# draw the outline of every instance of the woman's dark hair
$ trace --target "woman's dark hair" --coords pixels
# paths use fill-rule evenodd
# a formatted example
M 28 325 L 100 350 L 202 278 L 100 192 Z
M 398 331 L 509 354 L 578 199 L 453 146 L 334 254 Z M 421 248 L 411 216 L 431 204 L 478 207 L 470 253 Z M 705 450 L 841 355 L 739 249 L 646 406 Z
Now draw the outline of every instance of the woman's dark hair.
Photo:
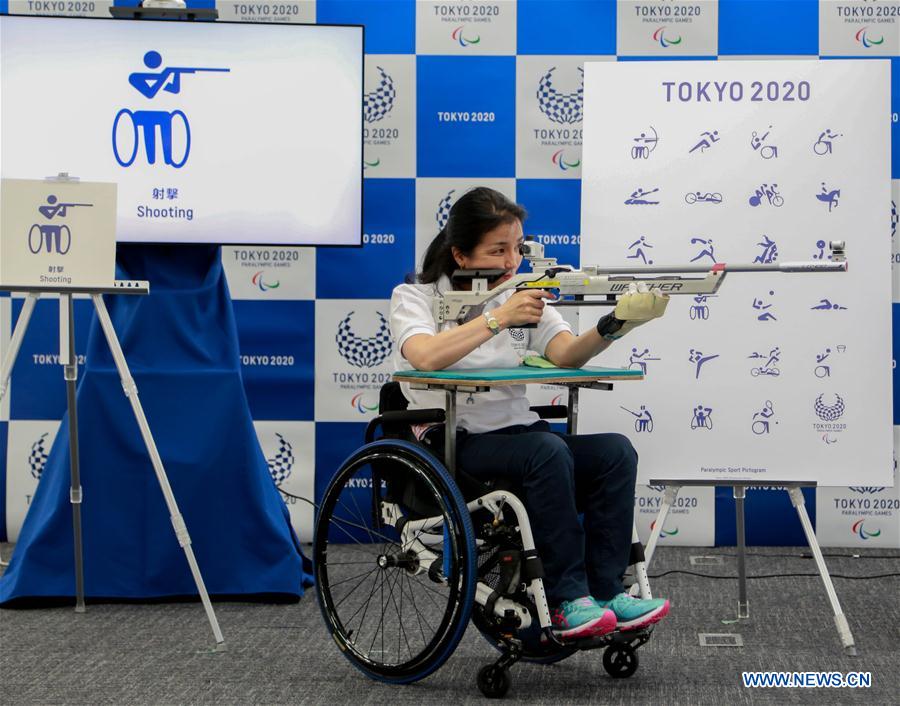
M 446 224 L 428 247 L 423 260 L 422 269 L 417 278 L 420 283 L 433 283 L 438 281 L 443 274 L 449 276 L 459 267 L 451 252 L 454 247 L 467 255 L 478 245 L 484 235 L 501 225 L 518 221 L 522 222 L 526 217 L 526 210 L 497 191 L 486 187 L 476 187 L 462 195 L 454 204 L 450 210 Z

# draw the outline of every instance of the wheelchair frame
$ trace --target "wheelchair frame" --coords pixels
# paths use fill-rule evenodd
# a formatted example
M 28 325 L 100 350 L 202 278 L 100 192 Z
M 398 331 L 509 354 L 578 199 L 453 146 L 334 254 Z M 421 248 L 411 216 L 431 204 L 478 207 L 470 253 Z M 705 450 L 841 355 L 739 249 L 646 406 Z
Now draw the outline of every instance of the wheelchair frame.
M 630 677 L 638 667 L 636 649 L 648 640 L 654 627 L 561 643 L 551 630 L 551 617 L 543 583 L 543 573 L 524 503 L 510 490 L 488 488 L 469 501 L 463 499 L 455 470 L 456 392 L 474 393 L 486 391 L 490 386 L 444 382 L 416 382 L 422 389 L 442 389 L 446 396 L 446 410 L 384 411 L 367 425 L 365 445 L 344 462 L 327 489 L 317 518 L 314 545 L 317 593 L 325 621 L 343 654 L 369 677 L 393 683 L 412 683 L 432 673 L 452 654 L 471 616 L 481 632 L 501 653 L 499 659 L 479 670 L 477 684 L 487 697 L 503 697 L 510 685 L 509 667 L 521 659 L 547 664 L 562 660 L 580 649 L 605 648 L 603 666 L 612 677 Z M 330 531 L 336 527 L 359 544 L 346 527 L 360 528 L 361 523 L 348 521 L 333 514 L 355 470 L 371 463 L 371 517 L 376 527 L 369 541 L 399 547 L 399 551 L 384 550 L 374 559 L 379 569 L 404 569 L 399 580 L 401 609 L 405 595 L 402 581 L 424 577 L 448 591 L 448 606 L 440 626 L 450 634 L 438 634 L 414 657 L 406 634 L 411 667 L 378 663 L 370 657 L 376 638 L 364 654 L 355 643 L 354 631 L 348 627 L 361 608 L 344 624 L 337 612 L 344 599 L 336 603 L 329 580 L 327 543 Z M 515 519 L 512 531 L 520 561 L 510 581 L 501 591 L 485 582 L 486 578 L 474 564 L 483 550 L 496 553 L 506 540 L 486 538 L 483 530 L 476 539 L 471 518 L 484 510 L 491 519 L 486 528 L 508 528 L 507 509 Z M 374 439 L 377 428 L 400 437 L 410 424 L 431 423 L 445 424 L 445 461 L 443 465 L 423 447 L 397 438 Z M 543 418 L 566 418 L 567 433 L 574 433 L 577 423 L 579 389 L 584 388 L 611 390 L 611 382 L 575 381 L 563 385 L 568 388 L 568 405 L 531 408 Z M 633 525 L 631 560 L 635 583 L 642 597 L 651 598 L 642 546 Z M 380 497 L 418 486 L 435 491 L 436 507 L 425 501 L 417 512 L 403 506 L 400 497 Z M 414 478 L 396 479 L 397 466 L 383 477 L 376 468 L 387 461 L 415 466 Z M 453 566 L 451 558 L 472 537 L 467 566 Z M 518 636 L 539 630 L 541 649 L 526 645 Z M 396 381 L 382 388 L 382 411 L 387 406 L 386 393 L 392 384 L 395 398 L 400 389 Z M 441 502 L 443 493 L 456 509 L 457 519 Z M 470 601 L 458 611 L 450 611 L 451 600 Z M 388 526 L 397 532 L 397 540 L 386 536 Z M 357 631 L 363 633 L 367 604 Z M 378 590 L 376 572 L 369 597 Z M 382 603 L 385 582 L 381 579 Z M 355 575 L 338 583 L 357 579 Z M 398 652 L 402 653 L 399 633 Z

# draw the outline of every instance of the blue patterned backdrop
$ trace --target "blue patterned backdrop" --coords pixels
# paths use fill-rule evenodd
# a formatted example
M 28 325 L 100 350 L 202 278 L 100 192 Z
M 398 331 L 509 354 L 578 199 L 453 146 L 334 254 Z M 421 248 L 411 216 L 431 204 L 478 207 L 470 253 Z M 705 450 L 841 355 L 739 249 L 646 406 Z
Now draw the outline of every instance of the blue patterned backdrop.
M 218 8 L 221 20 L 365 24 L 365 121 L 364 244 L 360 249 L 223 247 L 222 254 L 238 322 L 245 388 L 260 440 L 279 486 L 293 495 L 320 494 L 342 458 L 361 444 L 364 422 L 377 412 L 377 389 L 389 376 L 389 345 L 378 344 L 391 290 L 415 265 L 454 200 L 470 186 L 487 183 L 523 203 L 530 213 L 525 229 L 562 262 L 579 263 L 581 191 L 581 66 L 584 61 L 786 58 L 890 58 L 892 65 L 891 107 L 893 210 L 891 216 L 892 262 L 899 262 L 896 205 L 900 191 L 900 2 L 889 0 L 619 0 L 444 0 L 286 0 L 282 2 L 192 2 L 189 6 Z M 42 300 L 21 352 L 8 397 L 0 408 L 0 539 L 15 537 L 41 472 L 34 452 L 49 445 L 65 406 L 63 379 L 56 360 L 55 303 Z M 868 534 L 859 528 L 859 516 L 842 513 L 842 497 L 897 496 L 896 489 L 836 489 L 819 507 L 819 531 L 827 520 L 834 543 L 862 543 L 881 536 L 896 546 L 900 512 L 866 518 Z M 799 544 L 805 541 L 785 495 L 763 489 L 750 492 L 748 530 L 751 544 Z M 110 2 L 0 1 L 0 12 L 107 16 Z M 729 489 L 724 489 L 697 511 L 716 518 L 714 541 L 733 542 L 733 505 Z M 22 300 L 0 298 L 0 340 L 6 343 Z M 303 504 L 288 499 L 298 529 L 307 541 L 311 517 Z M 76 323 L 79 350 L 83 351 L 90 307 L 81 300 Z M 896 317 L 900 293 L 894 274 L 894 311 Z M 814 514 L 816 493 L 806 495 Z M 352 352 L 361 346 L 368 352 L 362 358 Z

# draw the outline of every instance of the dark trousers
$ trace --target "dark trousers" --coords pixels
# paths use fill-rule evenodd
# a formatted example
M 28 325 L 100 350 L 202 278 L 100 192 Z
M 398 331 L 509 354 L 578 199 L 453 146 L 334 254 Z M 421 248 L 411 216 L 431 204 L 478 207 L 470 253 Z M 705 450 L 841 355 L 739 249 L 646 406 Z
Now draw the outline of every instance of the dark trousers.
M 545 569 L 545 587 L 551 604 L 588 595 L 604 601 L 623 591 L 622 577 L 628 565 L 632 533 L 637 454 L 629 440 L 620 434 L 569 435 L 552 433 L 544 420 L 529 426 L 515 426 L 487 433 L 460 435 L 457 458 L 461 469 L 477 478 L 508 478 L 522 489 L 520 497 L 527 509 L 535 542 Z M 579 521 L 579 513 L 583 513 L 583 523 Z

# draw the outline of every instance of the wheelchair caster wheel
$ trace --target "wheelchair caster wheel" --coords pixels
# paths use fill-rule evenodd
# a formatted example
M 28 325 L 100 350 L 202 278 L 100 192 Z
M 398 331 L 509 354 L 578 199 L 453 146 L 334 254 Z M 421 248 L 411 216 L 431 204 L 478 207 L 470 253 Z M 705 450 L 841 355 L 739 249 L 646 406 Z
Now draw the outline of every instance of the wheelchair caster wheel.
M 494 665 L 487 665 L 479 670 L 477 677 L 477 685 L 483 695 L 489 698 L 502 698 L 507 692 L 511 684 L 511 678 L 508 670 Z
M 638 668 L 638 657 L 636 651 L 627 646 L 617 645 L 611 645 L 604 651 L 602 660 L 604 668 L 609 675 L 614 678 L 627 678 L 632 676 Z

